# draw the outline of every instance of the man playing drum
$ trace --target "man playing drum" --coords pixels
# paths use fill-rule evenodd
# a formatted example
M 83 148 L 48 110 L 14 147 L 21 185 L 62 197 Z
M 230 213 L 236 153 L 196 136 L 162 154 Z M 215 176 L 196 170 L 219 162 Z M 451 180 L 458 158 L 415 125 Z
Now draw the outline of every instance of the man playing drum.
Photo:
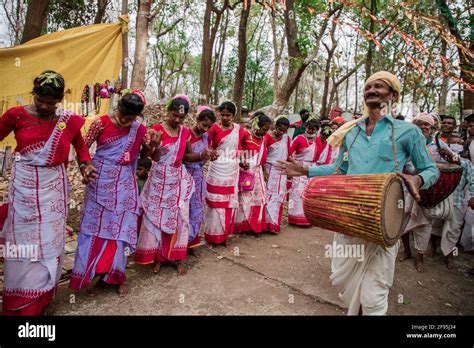
M 451 221 L 453 216 L 453 200 L 454 194 L 433 208 L 425 208 L 417 204 L 412 197 L 408 196 L 406 200 L 406 211 L 409 215 L 410 219 L 406 227 L 405 233 L 401 238 L 404 246 L 404 250 L 400 258 L 401 261 L 411 258 L 411 254 L 409 240 L 409 232 L 413 233 L 414 246 L 416 250 L 415 267 L 419 272 L 424 272 L 425 266 L 423 256 L 427 251 L 433 229 L 433 223 L 437 223 L 442 226 L 444 220 Z M 426 141 L 426 145 L 434 160 L 438 163 L 452 163 L 459 164 L 459 156 L 455 156 L 455 153 L 450 150 L 448 145 L 432 134 L 435 124 L 435 120 L 432 115 L 425 113 L 421 113 L 413 119 L 413 124 L 417 126 L 421 131 Z M 411 174 L 415 174 L 416 170 L 410 161 L 405 167 L 405 172 Z M 447 237 L 450 241 L 454 239 L 450 228 L 444 234 L 443 241 Z
M 382 71 L 374 74 L 368 78 L 364 86 L 364 117 L 347 123 L 337 130 L 327 141 L 334 147 L 342 145 L 340 153 L 335 163 L 323 166 L 304 167 L 292 161 L 282 161 L 279 166 L 289 176 L 297 176 L 306 175 L 310 177 L 334 174 L 337 168 L 343 174 L 361 174 L 394 173 L 411 158 L 419 174 L 414 176 L 399 173 L 409 190 L 416 200 L 420 200 L 419 189 L 429 187 L 437 180 L 439 172 L 425 145 L 425 141 L 419 129 L 410 123 L 393 119 L 390 113 L 391 106 L 398 98 L 401 86 L 397 77 L 388 72 Z M 342 300 L 348 307 L 348 315 L 385 315 L 388 308 L 388 293 L 393 281 L 395 262 L 400 242 L 388 248 L 358 238 L 335 233 L 335 244 L 352 244 L 364 250 L 364 259 L 359 261 L 353 257 L 336 257 L 332 259 L 332 282 L 338 289 Z

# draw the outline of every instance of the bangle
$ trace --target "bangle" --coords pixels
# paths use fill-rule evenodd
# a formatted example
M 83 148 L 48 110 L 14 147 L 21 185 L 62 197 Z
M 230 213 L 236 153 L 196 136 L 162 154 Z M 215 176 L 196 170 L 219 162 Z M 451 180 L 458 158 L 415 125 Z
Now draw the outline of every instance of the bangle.
M 87 165 L 85 163 L 81 163 L 83 164 L 80 164 L 79 169 L 81 169 Z
M 203 150 L 201 153 L 200 151 L 199 158 L 201 160 L 202 160 L 202 156 Z

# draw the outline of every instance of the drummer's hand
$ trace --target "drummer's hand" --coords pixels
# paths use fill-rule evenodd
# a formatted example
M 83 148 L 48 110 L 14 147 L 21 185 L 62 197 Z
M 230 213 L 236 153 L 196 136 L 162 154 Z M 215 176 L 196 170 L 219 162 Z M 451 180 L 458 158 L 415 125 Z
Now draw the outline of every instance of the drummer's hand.
M 419 192 L 420 188 L 421 187 L 423 182 L 421 177 L 418 175 L 410 175 L 397 172 L 397 175 L 402 178 L 406 185 L 410 193 L 416 201 L 418 204 L 421 200 L 421 197 Z
M 279 160 L 276 166 L 276 167 L 289 177 L 302 176 L 308 176 L 308 168 L 303 166 L 298 163 L 292 158 L 291 158 L 287 161 L 281 161 Z
M 470 198 L 470 199 L 468 204 L 471 209 L 474 209 L 474 197 Z

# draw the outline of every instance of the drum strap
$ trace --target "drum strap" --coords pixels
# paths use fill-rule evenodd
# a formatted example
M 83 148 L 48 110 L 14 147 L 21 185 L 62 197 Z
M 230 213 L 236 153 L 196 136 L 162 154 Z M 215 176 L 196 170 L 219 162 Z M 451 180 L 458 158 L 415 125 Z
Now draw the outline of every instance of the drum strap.
M 392 140 L 394 157 L 395 167 L 395 171 L 398 172 L 399 172 L 399 163 L 397 159 L 397 149 L 395 141 L 395 136 L 394 127 L 395 129 L 393 122 L 391 125 L 391 136 Z
M 340 174 L 340 167 L 342 163 L 348 160 L 349 153 L 356 140 L 360 133 L 361 129 L 362 128 L 358 128 L 358 130 L 354 138 L 351 143 L 346 152 L 344 152 L 342 159 L 336 167 L 335 174 Z M 394 124 L 391 124 L 391 137 L 393 148 L 395 167 L 396 172 L 400 171 L 399 170 L 399 163 L 397 159 L 397 149 L 396 145 L 395 140 Z
M 336 167 L 335 174 L 340 174 L 340 166 L 341 166 L 343 162 L 348 161 L 348 158 L 349 152 L 351 149 L 355 141 L 359 135 L 361 130 L 361 128 L 358 128 L 358 130 L 347 151 L 343 153 L 342 159 Z

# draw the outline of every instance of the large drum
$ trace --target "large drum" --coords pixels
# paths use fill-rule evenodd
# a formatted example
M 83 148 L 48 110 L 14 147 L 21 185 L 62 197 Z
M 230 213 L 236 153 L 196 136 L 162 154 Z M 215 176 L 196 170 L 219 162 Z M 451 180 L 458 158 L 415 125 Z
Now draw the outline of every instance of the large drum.
M 312 178 L 307 185 L 303 194 L 303 205 L 305 216 L 312 225 L 325 229 L 361 238 L 386 247 L 394 245 L 403 231 L 404 211 L 404 193 L 401 180 L 396 174 L 390 173 L 388 174 L 347 175 L 339 175 L 316 177 Z
M 440 172 L 440 175 L 436 183 L 432 185 L 429 189 L 424 190 L 420 190 L 421 201 L 418 205 L 428 208 L 434 207 L 440 203 L 447 198 L 452 194 L 458 185 L 462 176 L 463 170 L 461 166 L 455 164 L 445 163 L 437 163 L 437 166 Z

